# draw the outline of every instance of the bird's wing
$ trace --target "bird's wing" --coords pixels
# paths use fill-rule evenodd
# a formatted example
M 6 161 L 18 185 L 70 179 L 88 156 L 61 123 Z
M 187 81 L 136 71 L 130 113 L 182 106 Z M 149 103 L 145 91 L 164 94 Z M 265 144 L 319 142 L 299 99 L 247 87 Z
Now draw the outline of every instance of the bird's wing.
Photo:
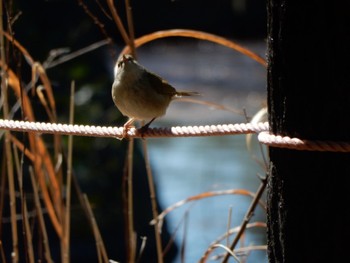
M 167 82 L 157 75 L 152 73 L 148 73 L 147 71 L 149 81 L 151 86 L 155 89 L 157 93 L 164 94 L 164 95 L 166 94 L 172 97 L 173 96 L 176 94 L 176 89 Z

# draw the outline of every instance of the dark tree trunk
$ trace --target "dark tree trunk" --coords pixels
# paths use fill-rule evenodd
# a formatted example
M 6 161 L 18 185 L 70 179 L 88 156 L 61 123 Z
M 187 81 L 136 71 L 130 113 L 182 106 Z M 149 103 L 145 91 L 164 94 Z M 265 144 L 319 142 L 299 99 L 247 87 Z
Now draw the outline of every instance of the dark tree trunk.
M 269 119 L 272 133 L 305 139 L 318 140 L 350 141 L 350 59 L 350 2 L 342 0 L 327 1 L 268 0 L 268 93 Z M 348 209 L 350 205 L 350 153 L 312 152 L 270 148 L 271 165 L 268 189 L 268 254 L 270 262 L 342 262 L 350 257 L 349 243 L 350 237 L 350 218 Z

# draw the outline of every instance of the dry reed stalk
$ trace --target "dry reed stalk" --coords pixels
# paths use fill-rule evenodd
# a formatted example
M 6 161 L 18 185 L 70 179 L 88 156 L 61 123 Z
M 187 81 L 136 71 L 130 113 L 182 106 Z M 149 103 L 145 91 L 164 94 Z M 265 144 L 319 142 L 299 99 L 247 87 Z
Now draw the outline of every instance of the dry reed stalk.
M 63 235 L 61 239 L 62 245 L 61 243 L 62 261 L 64 263 L 70 263 L 70 229 L 71 207 L 71 196 L 72 174 L 72 161 L 73 155 L 72 157 L 73 149 L 73 136 L 69 134 L 68 139 L 68 143 L 67 166 L 67 171 L 66 188 L 65 186 L 66 192 L 66 202 L 62 209 L 63 209 L 62 214 L 65 217 L 62 219 L 63 225 Z M 75 87 L 75 83 L 76 82 L 72 81 L 71 86 L 70 102 L 69 119 L 69 123 L 72 124 L 74 123 L 74 101 Z
M 156 195 L 152 171 L 150 164 L 149 156 L 148 152 L 147 141 L 145 138 L 142 142 L 144 157 L 145 164 L 148 182 L 150 193 L 150 198 L 152 210 L 152 215 L 154 219 L 158 219 L 158 211 L 157 206 Z M 161 235 L 160 236 L 161 230 L 160 232 L 156 223 L 154 226 L 154 231 L 156 244 L 157 254 L 158 263 L 162 263 L 163 261 L 163 252 L 162 248 Z
M 171 238 L 170 236 L 169 242 L 168 242 L 163 250 L 163 258 L 166 255 L 171 248 L 171 247 L 175 242 L 175 237 L 180 228 L 182 224 L 186 224 L 188 223 L 184 221 L 187 220 L 188 220 L 188 212 L 190 211 L 190 207 L 189 207 L 184 214 L 184 215 L 179 222 L 172 233 Z
M 128 35 L 122 22 L 115 6 L 113 0 L 107 0 L 107 3 L 109 7 L 109 9 L 112 14 L 112 16 L 120 33 L 121 33 L 123 39 L 126 45 L 132 46 L 130 44 L 130 40 Z
M 13 153 L 14 165 L 16 172 L 18 184 L 20 200 L 22 215 L 22 233 L 24 237 L 25 243 L 25 253 L 27 256 L 28 260 L 30 263 L 34 263 L 34 254 L 33 250 L 32 241 L 31 243 L 32 237 L 31 230 L 29 226 L 29 221 L 26 200 L 25 195 L 23 191 L 23 176 L 21 164 L 20 159 L 19 161 L 18 151 L 15 145 L 13 143 L 12 145 L 13 149 Z M 23 152 L 22 155 L 23 157 Z
M 229 211 L 227 223 L 227 233 L 228 233 L 231 227 L 232 213 L 232 206 L 230 206 Z M 228 248 L 229 244 L 229 235 L 227 235 L 226 241 L 226 245 Z
M 4 250 L 1 239 L 0 242 L 0 252 L 1 258 L 0 256 L 1 262 L 6 263 L 6 259 Z
M 87 213 L 87 217 L 90 223 L 91 227 L 92 228 L 96 243 L 96 247 L 98 254 L 98 262 L 100 263 L 105 262 L 103 263 L 107 263 L 109 262 L 105 246 L 95 218 L 90 204 L 88 198 L 86 194 L 82 194 L 83 200 L 83 204 L 85 209 Z
M 9 136 L 9 132 L 5 132 L 5 148 L 7 175 L 8 184 L 9 190 L 9 197 L 10 201 L 9 201 L 11 220 L 12 245 L 12 262 L 16 263 L 19 262 L 18 239 L 18 233 L 16 217 L 16 207 L 15 186 L 14 179 L 13 162 L 11 149 Z
M 5 166 L 6 161 L 6 157 L 4 153 L 1 161 L 1 178 L 0 197 L 0 218 L 1 222 L 3 221 L 3 217 L 4 205 L 6 189 L 7 178 L 6 173 L 6 164 Z M 0 237 L 2 236 L 3 224 L 0 224 Z M 4 152 L 4 150 L 3 148 L 3 154 Z M 3 249 L 2 245 L 1 248 L 2 249 Z M 0 241 L 1 243 L 1 238 Z
M 77 180 L 73 172 L 72 174 L 72 182 L 76 191 L 79 201 L 83 209 L 90 224 L 94 237 L 95 237 L 96 247 L 98 255 L 98 262 L 100 262 L 109 263 L 109 262 L 106 249 L 100 232 L 91 206 L 89 201 L 87 195 L 82 193 Z
M 43 65 L 42 67 L 47 70 L 61 64 L 71 60 L 89 52 L 90 52 L 102 46 L 106 45 L 110 43 L 110 40 L 106 39 L 108 40 L 102 40 L 94 43 L 90 45 L 80 49 L 76 51 L 71 52 L 65 55 L 63 55 L 56 59 L 45 63 L 46 64 L 45 66 Z
M 42 87 L 46 92 L 48 100 L 47 99 L 48 103 L 46 103 L 46 99 L 44 97 L 40 97 L 38 98 L 45 99 L 45 101 L 41 101 L 46 111 L 49 118 L 50 122 L 55 122 L 57 121 L 56 110 L 56 106 L 53 92 L 50 80 L 49 79 L 43 66 L 38 62 L 34 62 L 32 66 L 32 87 L 35 91 L 35 85 L 37 77 L 38 76 L 39 76 L 41 81 L 42 81 Z
M 265 190 L 267 183 L 267 179 L 266 177 L 262 179 L 259 187 L 254 198 L 251 203 L 244 217 L 239 230 L 235 238 L 231 244 L 229 248 L 232 252 L 234 250 L 236 246 L 244 232 L 250 220 L 254 213 L 256 206 L 258 205 L 262 195 Z M 231 254 L 227 253 L 224 258 L 222 262 L 227 263 Z
M 35 177 L 34 172 L 32 167 L 30 167 L 29 170 L 30 177 L 32 185 L 34 197 L 34 201 L 37 213 L 38 218 L 39 228 L 41 232 L 43 240 L 42 240 L 44 248 L 44 256 L 47 262 L 49 263 L 53 263 L 50 250 L 49 241 L 45 224 L 45 219 L 44 221 L 43 213 L 40 202 L 39 191 Z
M 130 138 L 128 146 L 127 159 L 127 200 L 126 208 L 127 212 L 127 255 L 128 261 L 129 263 L 133 263 L 135 262 L 136 254 L 136 234 L 134 228 L 134 213 L 133 208 L 134 210 L 133 203 L 133 162 L 134 140 L 133 138 Z
M 265 59 L 248 49 L 231 40 L 212 34 L 200 31 L 191 30 L 183 29 L 175 29 L 171 30 L 166 30 L 154 32 L 135 39 L 135 47 L 137 48 L 147 43 L 161 38 L 176 37 L 182 37 L 198 39 L 207 41 L 215 43 L 229 48 L 237 51 L 247 56 L 256 61 L 265 67 L 267 66 Z M 130 49 L 128 45 L 122 50 L 121 54 L 130 53 Z
M 134 37 L 135 36 L 134 31 L 133 17 L 132 12 L 132 8 L 130 4 L 130 0 L 125 0 L 125 5 L 127 18 L 127 22 L 129 31 L 128 33 L 129 39 L 129 43 L 128 43 L 130 47 L 131 53 L 135 58 L 137 58 L 135 46 Z
M 11 138 L 10 136 L 11 141 L 13 144 L 13 145 L 17 147 L 17 149 L 21 150 L 27 158 L 33 162 L 35 158 L 34 154 L 32 154 L 28 148 L 27 149 L 23 143 L 18 140 L 15 136 L 11 134 Z
M 5 150 L 6 165 L 8 180 L 9 193 L 10 203 L 9 201 L 11 219 L 12 247 L 12 262 L 15 263 L 19 262 L 18 239 L 18 234 L 16 218 L 16 209 L 15 186 L 14 179 L 13 162 L 11 148 L 10 131 L 5 131 L 5 140 L 4 144 Z M 3 104 L 3 112 L 4 118 L 8 118 L 9 111 L 8 96 L 8 75 L 6 69 L 6 67 L 2 67 L 0 72 L 1 76 L 1 96 Z M 3 35 L 0 38 L 0 60 L 2 64 L 6 65 L 5 46 L 5 41 Z M 3 22 L 4 13 L 3 15 L 3 3 L 4 2 L 0 1 L 0 29 L 2 32 L 4 27 Z
M 201 262 L 205 262 L 209 255 L 212 251 L 214 249 L 214 245 L 217 244 L 226 239 L 226 241 L 228 237 L 236 233 L 240 230 L 240 226 L 239 226 L 232 228 L 227 231 L 222 235 L 212 242 L 207 249 L 202 257 Z M 262 222 L 253 222 L 247 224 L 246 229 L 257 228 L 262 228 L 266 229 L 266 223 Z M 228 244 L 227 247 L 229 246 Z
M 197 201 L 207 198 L 218 196 L 227 195 L 238 195 L 249 196 L 253 198 L 253 200 L 255 200 L 256 194 L 244 189 L 231 189 L 229 190 L 223 190 L 206 192 L 195 195 L 179 201 L 168 207 L 159 214 L 157 218 L 152 220 L 149 224 L 157 224 L 159 229 L 161 229 L 163 221 L 166 215 L 175 209 L 176 209 L 190 202 Z M 263 207 L 265 207 L 265 205 L 262 201 L 258 200 L 257 199 L 258 203 L 259 204 Z
M 34 263 L 35 261 L 34 256 L 34 252 L 32 242 L 32 237 L 30 225 L 28 216 L 28 212 L 27 208 L 26 199 L 24 196 L 22 199 L 22 205 L 23 207 L 22 212 L 23 216 L 24 232 L 26 244 L 26 254 L 28 258 L 28 262 L 30 263 Z
M 35 172 L 39 179 L 40 185 L 45 203 L 53 225 L 58 235 L 61 236 L 61 224 L 58 218 L 60 211 L 61 194 L 59 186 L 51 159 L 42 137 L 32 133 L 28 133 L 29 148 L 34 156 L 33 164 Z M 35 121 L 34 115 L 29 98 L 25 92 L 21 92 L 20 82 L 16 75 L 0 60 L 0 67 L 7 68 L 8 82 L 9 85 L 13 90 L 18 99 L 22 100 L 22 105 L 24 116 L 31 121 Z M 46 171 L 50 179 L 48 182 L 44 173 L 43 166 Z M 52 188 L 48 188 L 47 182 Z M 53 202 L 51 199 L 52 196 Z
M 46 109 L 51 122 L 57 122 L 55 101 L 51 84 L 45 70 L 40 63 L 34 61 L 26 49 L 12 36 L 0 29 L 0 33 L 8 39 L 22 54 L 32 69 L 32 87 L 34 93 L 34 86 L 37 80 L 38 75 L 43 84 L 42 86 L 46 92 L 48 99 L 48 106 Z M 60 170 L 57 171 L 57 177 L 56 175 L 50 157 L 47 152 L 46 147 L 41 139 L 35 142 L 41 143 L 39 149 L 42 149 L 45 165 L 48 170 L 50 181 L 53 186 L 51 194 L 54 198 L 54 204 L 60 203 L 61 197 L 60 198 L 61 189 L 58 188 L 59 185 L 57 180 L 60 176 Z M 14 90 L 17 97 L 21 99 L 23 111 L 28 120 L 34 120 L 34 115 L 30 105 L 31 105 L 26 93 L 23 93 L 19 85 L 19 81 L 14 73 L 9 70 L 10 80 L 10 85 Z M 54 138 L 55 159 L 57 160 L 60 152 L 61 152 L 61 136 L 56 134 Z M 35 141 L 29 133 L 29 141 L 31 142 L 30 149 L 34 146 Z M 60 208 L 56 206 L 56 213 L 60 214 Z M 57 222 L 55 222 L 56 228 L 59 235 L 59 226 L 57 226 Z M 49 205 L 50 200 L 46 200 L 46 204 Z M 51 214 L 51 220 L 58 221 L 53 218 Z
M 181 256 L 181 262 L 184 263 L 185 263 L 185 254 L 187 239 L 188 227 L 188 223 L 189 211 L 187 210 L 184 216 L 184 221 L 183 236 L 183 240 L 181 244 L 180 254 Z

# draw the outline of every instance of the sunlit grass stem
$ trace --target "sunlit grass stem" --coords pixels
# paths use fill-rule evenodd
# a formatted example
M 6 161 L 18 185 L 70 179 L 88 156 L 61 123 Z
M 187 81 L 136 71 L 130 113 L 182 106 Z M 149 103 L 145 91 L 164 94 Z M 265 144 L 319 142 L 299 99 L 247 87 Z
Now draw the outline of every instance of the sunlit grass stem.
M 19 262 L 18 239 L 18 233 L 16 217 L 16 208 L 15 185 L 14 180 L 13 161 L 11 149 L 10 131 L 5 131 L 5 141 L 4 143 L 6 160 L 6 164 L 8 180 L 9 193 L 10 203 L 9 201 L 10 209 L 11 220 L 12 246 L 12 262 L 15 263 Z M 3 67 L 0 72 L 1 76 L 1 98 L 3 105 L 3 113 L 4 119 L 8 119 L 9 110 L 8 99 L 8 95 L 7 74 Z M 6 63 L 5 48 L 5 42 L 2 34 L 0 37 L 0 59 L 4 64 Z M 0 29 L 2 32 L 4 27 L 3 22 L 4 15 L 3 10 L 3 1 L 0 1 Z
M 61 238 L 63 242 L 62 247 L 62 263 L 70 263 L 70 230 L 71 196 L 72 174 L 72 166 L 73 140 L 73 136 L 69 134 L 68 139 L 68 145 L 67 168 L 66 192 L 65 213 L 62 213 L 65 217 L 63 221 L 63 234 L 62 238 Z M 69 123 L 72 124 L 74 123 L 74 101 L 75 87 L 75 83 L 76 82 L 72 81 L 71 85 L 70 106 Z
M 146 169 L 150 194 L 150 198 L 151 202 L 153 219 L 155 219 L 158 217 L 158 213 L 156 195 L 154 184 L 153 176 L 148 153 L 147 141 L 146 139 L 142 141 L 142 142 Z M 156 240 L 157 255 L 158 263 L 163 263 L 163 255 L 161 237 L 157 224 L 155 224 L 154 226 L 155 242 Z

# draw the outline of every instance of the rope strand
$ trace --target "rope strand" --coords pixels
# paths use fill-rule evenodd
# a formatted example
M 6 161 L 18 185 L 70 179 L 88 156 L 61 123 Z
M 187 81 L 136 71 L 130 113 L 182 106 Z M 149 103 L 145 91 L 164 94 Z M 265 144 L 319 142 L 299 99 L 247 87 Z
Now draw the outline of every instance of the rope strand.
M 168 137 L 183 137 L 218 136 L 229 135 L 248 134 L 257 133 L 259 142 L 269 146 L 299 150 L 319 151 L 338 152 L 350 152 L 350 142 L 318 141 L 303 140 L 296 138 L 285 137 L 274 135 L 268 133 L 269 127 L 267 122 L 254 123 L 249 123 L 213 125 L 197 126 L 179 126 L 168 128 L 150 128 L 142 133 L 137 128 L 130 128 L 127 133 L 127 137 L 132 138 L 145 138 Z M 32 122 L 0 119 L 0 129 L 23 132 L 30 132 L 54 134 L 69 135 L 97 137 L 107 137 L 122 138 L 124 129 L 123 127 L 115 127 L 80 125 L 74 125 L 50 123 Z
M 271 147 L 286 148 L 300 150 L 317 151 L 340 152 L 350 152 L 350 143 L 346 142 L 338 141 L 337 142 L 333 141 L 317 141 L 303 140 L 296 138 L 291 138 L 287 136 L 282 137 L 282 136 L 270 134 L 267 132 L 262 132 L 258 134 L 258 141 Z
M 243 123 L 239 124 L 232 124 L 197 126 L 178 126 L 170 128 L 149 128 L 143 133 L 139 132 L 136 128 L 130 128 L 127 133 L 128 137 L 133 138 L 144 138 L 151 137 L 149 138 L 164 137 L 187 137 L 210 136 L 230 135 L 255 133 L 268 130 L 268 123 L 260 123 L 256 124 L 246 123 L 248 124 Z M 0 119 L 0 129 L 10 130 L 14 131 L 31 132 L 55 134 L 100 137 L 117 137 L 121 138 L 123 135 L 124 128 L 122 127 L 78 125 L 74 125 L 50 123 L 32 122 Z

